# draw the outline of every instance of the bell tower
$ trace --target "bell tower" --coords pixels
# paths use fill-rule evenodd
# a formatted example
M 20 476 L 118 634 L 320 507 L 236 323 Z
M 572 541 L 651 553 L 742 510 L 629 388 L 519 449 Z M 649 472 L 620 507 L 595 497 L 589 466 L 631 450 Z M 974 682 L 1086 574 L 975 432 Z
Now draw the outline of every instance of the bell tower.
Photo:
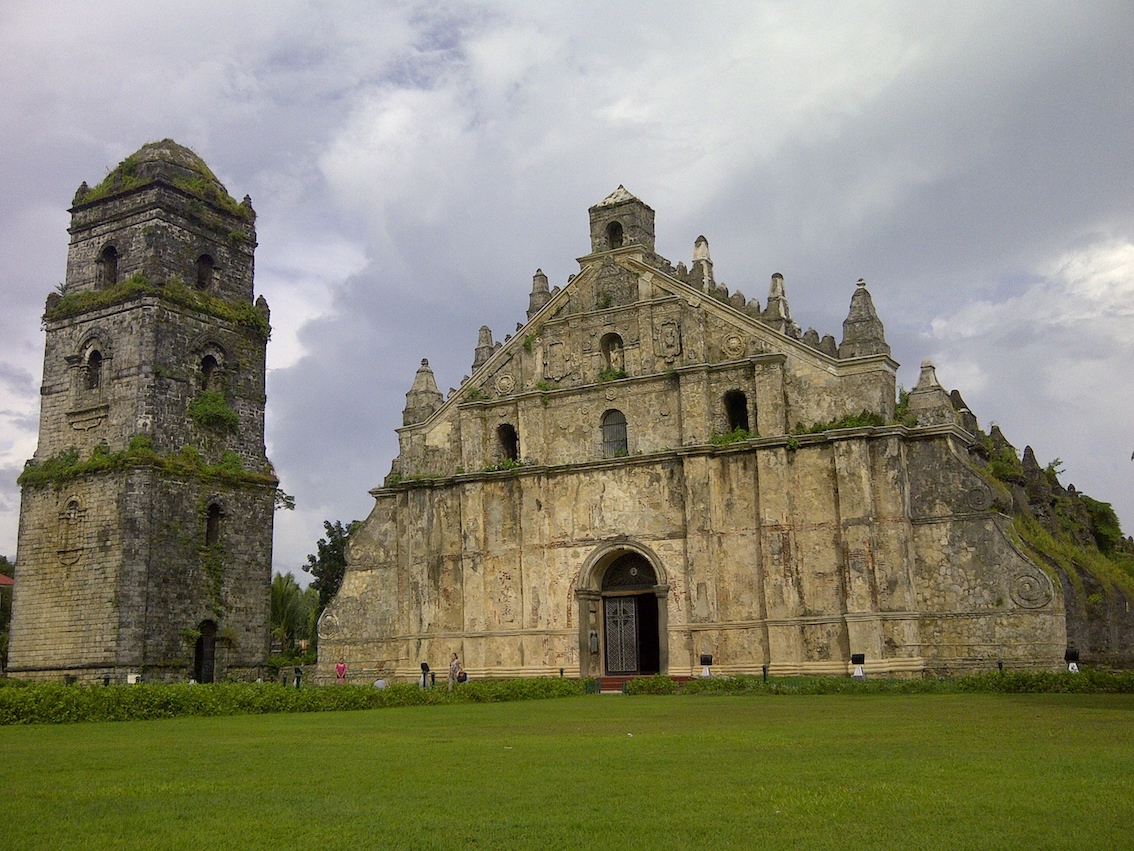
M 589 209 L 592 254 L 632 246 L 636 246 L 650 253 L 654 251 L 655 242 L 654 227 L 655 211 L 620 185 L 617 189 L 606 198 Z
M 83 182 L 73 201 L 66 275 L 62 291 L 48 296 L 44 319 L 46 338 L 38 447 L 20 478 L 22 493 L 8 671 L 17 678 L 97 681 L 215 679 L 255 675 L 267 657 L 273 516 L 278 484 L 264 447 L 265 361 L 270 312 L 262 296 L 253 301 L 254 212 L 249 197 L 237 203 L 198 155 L 168 139 L 144 145 L 93 188 Z

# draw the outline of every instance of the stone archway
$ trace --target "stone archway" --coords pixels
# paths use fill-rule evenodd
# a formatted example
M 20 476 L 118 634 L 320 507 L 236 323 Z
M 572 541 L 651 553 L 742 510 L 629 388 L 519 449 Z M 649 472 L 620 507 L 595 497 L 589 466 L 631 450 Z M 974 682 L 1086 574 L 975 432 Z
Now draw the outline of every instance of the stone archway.
M 594 550 L 584 564 L 575 593 L 578 606 L 580 676 L 597 677 L 602 675 L 668 673 L 668 580 L 660 559 L 646 546 L 631 542 L 609 542 Z

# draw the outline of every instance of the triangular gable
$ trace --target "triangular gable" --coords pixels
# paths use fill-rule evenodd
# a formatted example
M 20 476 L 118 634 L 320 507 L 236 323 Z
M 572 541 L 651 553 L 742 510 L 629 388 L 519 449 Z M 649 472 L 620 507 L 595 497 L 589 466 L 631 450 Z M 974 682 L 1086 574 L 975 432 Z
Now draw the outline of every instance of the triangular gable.
M 579 259 L 582 269 L 536 313 L 509 338 L 452 394 L 427 419 L 406 428 L 425 427 L 447 416 L 455 407 L 484 393 L 484 398 L 524 392 L 520 387 L 506 391 L 499 387 L 489 387 L 490 381 L 511 361 L 525 352 L 530 353 L 531 340 L 548 323 L 603 309 L 601 302 L 596 305 L 595 288 L 604 274 L 609 277 L 612 265 L 631 277 L 638 291 L 648 291 L 645 301 L 653 301 L 665 294 L 679 299 L 683 313 L 697 311 L 752 340 L 752 345 L 737 346 L 736 359 L 759 352 L 783 354 L 807 362 L 812 366 L 833 373 L 841 372 L 850 362 L 832 356 L 780 331 L 697 288 L 640 259 L 637 251 L 600 252 Z M 637 297 L 610 307 L 632 309 L 644 301 Z M 888 356 L 884 358 L 894 370 L 898 366 Z M 569 309 L 575 301 L 579 302 L 576 310 Z
M 465 401 L 469 390 L 483 389 L 489 378 L 499 370 L 501 366 L 515 357 L 525 344 L 525 338 L 570 302 L 573 293 L 586 284 L 595 274 L 597 266 L 586 268 L 572 279 L 540 310 L 509 339 L 504 342 L 468 379 L 461 384 L 456 393 L 450 395 L 436 411 L 423 421 L 403 428 L 419 428 L 432 423 L 447 415 L 451 409 Z

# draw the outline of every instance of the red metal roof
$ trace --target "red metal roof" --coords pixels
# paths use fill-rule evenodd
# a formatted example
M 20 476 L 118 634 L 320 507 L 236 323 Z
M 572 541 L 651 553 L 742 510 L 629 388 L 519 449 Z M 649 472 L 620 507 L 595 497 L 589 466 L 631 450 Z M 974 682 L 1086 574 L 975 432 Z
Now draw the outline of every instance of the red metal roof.
M 14 584 L 14 580 L 6 575 L 0 574 L 0 586 L 11 586 Z

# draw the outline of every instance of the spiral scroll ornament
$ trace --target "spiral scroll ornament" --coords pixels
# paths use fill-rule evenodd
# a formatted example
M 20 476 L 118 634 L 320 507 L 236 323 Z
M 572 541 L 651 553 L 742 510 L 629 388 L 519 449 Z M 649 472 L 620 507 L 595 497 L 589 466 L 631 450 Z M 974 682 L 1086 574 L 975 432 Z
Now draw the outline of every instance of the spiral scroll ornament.
M 991 491 L 986 486 L 978 486 L 970 489 L 967 493 L 967 501 L 970 508 L 975 511 L 984 511 L 990 508 L 993 500 Z
M 1011 598 L 1019 607 L 1032 609 L 1044 607 L 1051 601 L 1053 594 L 1050 580 L 1045 576 L 1028 573 L 1019 575 L 1012 580 L 1009 591 Z

